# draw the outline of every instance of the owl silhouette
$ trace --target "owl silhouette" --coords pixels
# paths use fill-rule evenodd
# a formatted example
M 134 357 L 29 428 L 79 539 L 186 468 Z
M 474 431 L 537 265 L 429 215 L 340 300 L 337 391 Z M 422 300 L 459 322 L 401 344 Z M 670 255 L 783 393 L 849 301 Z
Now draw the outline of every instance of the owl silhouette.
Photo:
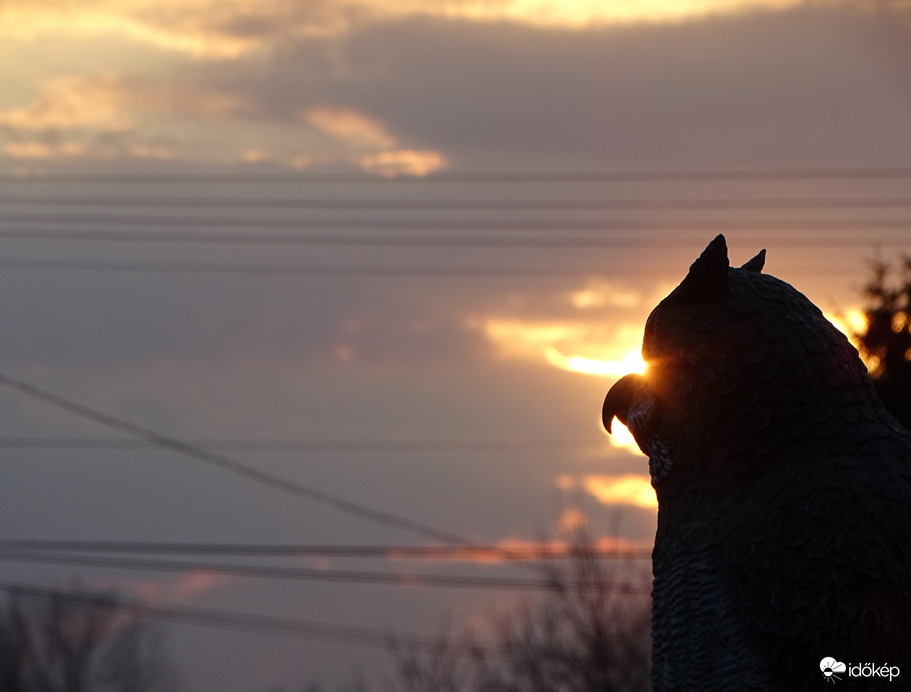
M 648 367 L 645 374 L 624 376 L 607 392 L 602 413 L 608 432 L 615 417 L 628 426 L 649 462 L 650 476 L 658 498 L 658 524 L 653 555 L 653 690 L 813 690 L 833 681 L 820 672 L 819 661 L 828 656 L 849 663 L 889 664 L 901 668 L 895 679 L 840 677 L 840 689 L 911 689 L 911 435 L 882 406 L 856 350 L 807 298 L 784 281 L 762 273 L 765 250 L 739 268 L 729 266 L 725 237 L 718 235 L 692 265 L 685 279 L 651 312 L 645 327 L 643 355 Z

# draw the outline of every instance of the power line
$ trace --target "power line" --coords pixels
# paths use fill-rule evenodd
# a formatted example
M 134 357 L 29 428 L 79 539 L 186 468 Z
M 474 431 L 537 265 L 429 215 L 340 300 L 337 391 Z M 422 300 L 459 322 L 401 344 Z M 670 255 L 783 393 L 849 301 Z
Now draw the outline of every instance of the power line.
M 374 523 L 405 530 L 423 537 L 446 543 L 463 543 L 468 542 L 456 535 L 392 513 L 378 510 L 345 499 L 324 491 L 261 471 L 222 454 L 213 453 L 202 448 L 156 432 L 143 426 L 101 412 L 57 395 L 20 380 L 0 374 L 0 385 L 105 427 L 145 440 L 151 444 L 217 467 L 258 484 L 319 503 L 345 513 Z
M 468 544 L 437 546 L 385 546 L 272 544 L 179 543 L 165 542 L 50 540 L 22 539 L 0 539 L 0 552 L 39 552 L 180 555 L 230 556 L 239 557 L 306 557 L 402 559 L 459 560 L 490 560 L 500 562 L 522 561 L 524 562 L 578 557 L 579 551 L 570 546 L 546 544 L 536 547 L 509 547 Z M 631 560 L 651 557 L 651 550 L 598 549 L 592 548 L 584 551 L 585 556 L 608 559 Z
M 107 273 L 228 275 L 263 276 L 373 277 L 452 278 L 464 277 L 502 279 L 527 277 L 538 278 L 568 278 L 627 275 L 653 276 L 665 273 L 652 263 L 647 266 L 632 266 L 627 263 L 620 267 L 516 266 L 450 266 L 432 265 L 297 264 L 261 263 L 240 262 L 236 263 L 214 263 L 192 262 L 17 259 L 0 258 L 0 270 L 13 271 L 53 271 Z M 790 270 L 782 268 L 777 273 L 792 276 L 842 276 L 861 270 L 863 266 L 841 267 L 821 267 L 814 265 Z
M 359 571 L 267 566 L 237 565 L 206 562 L 186 562 L 171 560 L 146 560 L 134 558 L 130 559 L 54 553 L 41 553 L 26 551 L 0 551 L 0 561 L 69 565 L 155 572 L 204 572 L 228 576 L 303 581 L 338 582 L 393 586 L 409 586 L 522 591 L 547 589 L 548 585 L 544 581 L 512 578 L 488 578 L 448 575 L 425 575 L 367 571 Z M 589 587 L 582 584 L 572 584 L 576 588 L 592 588 L 630 595 L 648 593 L 646 589 L 621 583 L 599 583 Z
M 208 439 L 188 441 L 192 445 L 212 449 L 252 451 L 331 451 L 354 452 L 426 452 L 433 451 L 456 452 L 540 451 L 544 452 L 563 451 L 593 451 L 605 449 L 605 442 L 584 442 L 565 440 L 492 440 L 350 439 L 247 440 L 233 439 Z M 101 450 L 122 451 L 152 449 L 157 447 L 148 441 L 98 438 L 17 438 L 0 438 L 0 449 L 43 450 Z
M 67 271 L 107 273 L 150 273 L 228 275 L 319 276 L 349 277 L 354 276 L 377 277 L 488 277 L 492 278 L 515 277 L 578 277 L 580 273 L 605 274 L 605 269 L 501 266 L 493 267 L 465 266 L 447 266 L 324 264 L 228 263 L 115 261 L 16 259 L 0 259 L 0 269 L 7 270 L 44 271 Z
M 391 211 L 396 210 L 425 211 L 537 211 L 676 210 L 683 211 L 706 210 L 760 210 L 777 209 L 800 210 L 837 209 L 891 209 L 911 207 L 911 197 L 856 197 L 848 198 L 816 197 L 700 198 L 584 199 L 490 198 L 440 199 L 318 198 L 207 197 L 93 196 L 0 195 L 0 204 L 7 206 L 62 206 L 104 208 L 119 207 L 253 209 L 286 210 L 290 209 Z
M 319 217 L 315 218 L 297 218 L 226 216 L 184 216 L 109 214 L 31 213 L 0 213 L 0 223 L 42 223 L 76 225 L 97 225 L 192 227 L 235 228 L 239 227 L 305 229 L 407 230 L 448 230 L 457 231 L 480 230 L 494 231 L 499 230 L 590 231 L 608 230 L 621 231 L 659 230 L 672 231 L 761 230 L 859 230 L 880 229 L 905 230 L 911 227 L 911 220 L 906 218 L 892 219 L 869 218 L 865 219 L 797 219 L 783 218 L 761 219 L 582 219 L 498 218 L 476 219 L 431 218 L 427 219 L 404 218 L 392 219 Z
M 391 630 L 341 625 L 272 616 L 196 607 L 168 605 L 118 596 L 114 599 L 107 598 L 110 594 L 95 591 L 48 589 L 0 581 L 0 591 L 13 595 L 21 595 L 38 598 L 58 598 L 92 607 L 130 613 L 139 617 L 178 624 L 193 625 L 314 640 L 336 641 L 383 648 L 387 648 L 394 643 L 423 650 L 440 646 L 438 641 L 413 635 L 397 635 Z M 487 649 L 494 651 L 491 645 L 470 646 L 452 642 L 446 645 L 457 651 L 468 652 Z
M 400 186 L 414 184 L 575 183 L 621 182 L 631 183 L 682 182 L 792 181 L 801 180 L 874 180 L 911 178 L 911 167 L 879 167 L 873 168 L 835 167 L 825 168 L 632 170 L 502 172 L 448 172 L 431 174 L 426 176 L 403 176 L 391 178 L 366 174 L 319 174 L 300 172 L 263 173 L 237 172 L 220 174 L 204 173 L 164 173 L 156 174 L 123 172 L 110 174 L 38 174 L 28 175 L 8 174 L 0 176 L 3 182 L 26 184 L 57 183 L 162 184 L 208 184 L 231 183 L 268 184 L 310 184 Z
M 693 239 L 674 237 L 658 239 L 644 237 L 640 234 L 622 237 L 610 236 L 528 236 L 428 235 L 394 234 L 374 235 L 333 233 L 329 234 L 309 233 L 298 234 L 280 233 L 213 231 L 201 232 L 104 230 L 19 229 L 0 229 L 0 239 L 41 241 L 182 244 L 210 244 L 355 247 L 383 247 L 404 248 L 413 247 L 513 249 L 518 248 L 540 249 L 585 248 L 639 249 L 654 246 L 657 242 L 663 247 L 687 248 L 699 241 Z M 790 237 L 774 239 L 774 245 L 784 247 L 870 247 L 874 245 L 907 245 L 909 240 L 906 234 L 899 236 L 858 237 L 842 238 L 830 237 L 822 241 L 818 238 L 800 238 Z M 903 228 L 911 228 L 910 220 L 900 222 Z M 766 236 L 758 244 L 769 243 L 770 239 Z M 784 226 L 773 230 L 780 232 L 790 227 Z

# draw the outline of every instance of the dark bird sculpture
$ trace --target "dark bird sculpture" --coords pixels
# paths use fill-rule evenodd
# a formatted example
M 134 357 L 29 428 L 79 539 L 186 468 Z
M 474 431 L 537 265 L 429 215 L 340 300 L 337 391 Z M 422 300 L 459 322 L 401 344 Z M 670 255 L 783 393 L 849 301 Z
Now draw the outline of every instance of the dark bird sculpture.
M 659 503 L 657 532 L 653 556 L 653 690 L 713 691 L 849 689 L 911 690 L 911 434 L 883 409 L 856 351 L 807 298 L 782 280 L 763 274 L 764 251 L 739 268 L 730 268 L 724 236 L 717 236 L 694 263 L 682 283 L 653 310 L 646 324 L 642 353 L 649 367 L 644 375 L 626 375 L 611 388 L 604 401 L 603 423 L 610 432 L 614 416 L 628 426 L 646 456 Z

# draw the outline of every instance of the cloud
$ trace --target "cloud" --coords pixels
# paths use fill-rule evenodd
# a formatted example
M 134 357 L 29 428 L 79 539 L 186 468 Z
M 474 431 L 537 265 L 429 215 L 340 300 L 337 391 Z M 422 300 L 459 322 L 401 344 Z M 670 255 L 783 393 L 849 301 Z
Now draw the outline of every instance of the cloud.
M 608 320 L 600 315 L 589 321 L 567 319 L 547 321 L 490 317 L 470 320 L 469 324 L 485 336 L 499 359 L 520 359 L 553 366 L 565 370 L 601 377 L 618 377 L 631 372 L 641 372 L 644 366 L 640 355 L 641 343 L 641 327 L 633 324 L 618 326 L 614 320 Z
M 0 36 L 27 41 L 48 34 L 91 37 L 118 35 L 165 50 L 208 59 L 235 59 L 273 49 L 293 40 L 347 36 L 362 27 L 417 17 L 491 24 L 512 23 L 520 26 L 584 29 L 592 26 L 649 22 L 672 22 L 759 8 L 778 9 L 798 4 L 798 0 L 629 0 L 607 3 L 591 0 L 460 0 L 442 3 L 437 0 L 261 0 L 255 3 L 244 0 L 89 0 L 77 4 L 66 0 L 26 1 L 10 0 L 0 10 Z
M 629 308 L 637 307 L 642 303 L 644 296 L 638 292 L 617 284 L 616 282 L 600 278 L 588 280 L 584 288 L 571 291 L 567 295 L 569 303 L 575 308 L 581 310 L 598 309 L 606 307 Z
M 49 80 L 30 103 L 0 110 L 0 133 L 6 141 L 5 148 L 7 154 L 15 158 L 34 159 L 107 158 L 129 157 L 146 158 L 171 158 L 173 152 L 164 140 L 144 137 L 135 131 L 136 122 L 130 107 L 130 94 L 116 78 L 108 76 L 93 77 L 75 76 L 64 76 Z
M 365 170 L 376 173 L 384 177 L 391 178 L 407 175 L 421 177 L 445 168 L 448 160 L 439 152 L 430 150 L 393 149 L 363 155 L 356 158 L 357 163 Z
M 5 149 L 8 155 L 17 158 L 67 159 L 72 158 L 110 159 L 125 158 L 168 159 L 201 153 L 186 149 L 181 141 L 182 128 L 166 122 L 190 119 L 200 121 L 225 120 L 242 114 L 247 106 L 235 95 L 183 85 L 107 74 L 94 76 L 72 75 L 55 77 L 44 83 L 30 102 L 0 110 L 0 135 L 6 140 Z
M 395 140 L 380 123 L 361 113 L 346 109 L 322 106 L 304 110 L 301 115 L 302 120 L 315 129 L 347 144 L 354 149 L 378 149 L 389 148 L 395 145 Z
M 241 161 L 247 163 L 276 163 L 298 169 L 334 165 L 354 167 L 385 177 L 404 175 L 422 176 L 445 167 L 448 161 L 437 151 L 406 148 L 379 121 L 355 110 L 322 105 L 303 109 L 296 121 L 279 124 L 262 120 L 256 105 L 240 93 L 179 80 L 165 80 L 133 75 L 62 75 L 42 83 L 32 101 L 0 110 L 0 133 L 8 156 L 19 159 L 67 160 L 74 159 L 179 159 L 187 161 Z M 244 146 L 243 142 L 269 142 L 272 147 Z
M 585 490 L 603 504 L 628 504 L 649 509 L 657 509 L 658 505 L 657 499 L 648 477 L 641 475 L 608 476 L 603 475 L 587 475 L 582 483 Z
M 223 73 L 224 82 L 253 95 L 268 116 L 286 120 L 302 109 L 330 102 L 380 121 L 399 140 L 438 151 L 461 167 L 509 168 L 556 160 L 579 166 L 660 166 L 683 160 L 688 166 L 818 164 L 907 158 L 905 129 L 911 114 L 911 101 L 903 75 L 911 65 L 906 29 L 882 19 L 817 7 L 783 13 L 739 15 L 708 22 L 570 31 L 424 17 L 360 27 L 345 40 L 329 45 L 305 41 L 286 44 L 269 59 L 266 78 L 259 68 L 254 82 L 244 69 Z M 324 60 L 319 76 L 309 72 L 320 52 Z
M 470 14 L 514 14 L 520 6 L 535 17 L 558 6 L 542 2 L 448 3 L 443 13 L 439 3 L 298 2 L 155 3 L 136 0 L 130 3 L 96 2 L 78 5 L 16 3 L 3 11 L 37 13 L 13 24 L 34 29 L 58 16 L 60 26 L 108 26 L 89 21 L 87 13 L 117 17 L 176 37 L 199 35 L 197 51 L 211 56 L 201 62 L 188 47 L 183 61 L 170 65 L 165 77 L 104 76 L 107 65 L 81 69 L 80 78 L 61 76 L 29 100 L 3 104 L 5 127 L 21 132 L 26 121 L 94 129 L 133 126 L 137 145 L 126 152 L 198 161 L 275 163 L 296 168 L 353 167 L 383 175 L 425 175 L 441 168 L 499 170 L 554 165 L 573 168 L 739 167 L 896 165 L 910 157 L 911 98 L 905 77 L 911 65 L 907 26 L 833 2 L 783 11 L 728 14 L 701 22 L 614 25 L 592 22 L 570 29 L 558 23 L 476 20 Z M 75 156 L 93 149 L 91 142 L 69 135 L 64 146 L 21 136 L 7 150 L 11 156 Z M 113 34 L 110 28 L 92 35 L 101 47 Z
M 402 175 L 423 176 L 445 167 L 447 162 L 441 153 L 430 150 L 401 149 L 396 140 L 381 123 L 361 113 L 352 110 L 327 106 L 319 106 L 303 110 L 300 118 L 312 128 L 338 142 L 343 150 L 339 158 L 353 162 L 363 169 L 390 178 Z M 330 156 L 322 156 L 313 161 L 306 159 L 297 161 L 296 168 L 308 167 L 312 162 L 326 163 L 332 160 Z
M 109 78 L 89 78 L 70 76 L 55 78 L 45 84 L 39 96 L 27 106 L 8 108 L 0 112 L 0 126 L 22 130 L 65 129 L 84 126 L 95 126 L 107 129 L 122 129 L 130 124 L 122 110 L 120 96 L 113 80 Z
M 450 5 L 445 11 L 450 15 L 478 21 L 499 22 L 508 21 L 537 26 L 575 28 L 585 28 L 595 25 L 652 22 L 674 22 L 704 18 L 709 16 L 760 9 L 781 9 L 797 5 L 801 0 L 629 0 L 607 3 L 595 0 L 471 0 Z
M 79 36 L 89 39 L 117 35 L 164 50 L 206 59 L 233 59 L 262 50 L 287 39 L 337 34 L 347 29 L 351 12 L 347 4 L 326 0 L 266 0 L 256 3 L 239 0 L 127 0 L 89 0 L 81 3 L 53 0 L 37 3 L 13 0 L 5 3 L 0 12 L 0 36 L 17 40 L 30 40 L 43 35 Z

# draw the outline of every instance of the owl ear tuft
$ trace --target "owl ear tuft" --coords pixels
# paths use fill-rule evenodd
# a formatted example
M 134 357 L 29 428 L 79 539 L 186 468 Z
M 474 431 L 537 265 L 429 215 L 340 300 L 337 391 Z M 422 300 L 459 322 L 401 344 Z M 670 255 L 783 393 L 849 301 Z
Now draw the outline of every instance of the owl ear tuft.
M 729 264 L 726 241 L 723 235 L 719 234 L 706 248 L 700 256 L 691 266 L 687 275 L 676 291 L 678 300 L 692 302 L 708 299 L 721 294 L 726 290 Z
M 765 263 L 766 250 L 762 249 L 757 255 L 741 266 L 742 269 L 757 273 L 761 273 Z

